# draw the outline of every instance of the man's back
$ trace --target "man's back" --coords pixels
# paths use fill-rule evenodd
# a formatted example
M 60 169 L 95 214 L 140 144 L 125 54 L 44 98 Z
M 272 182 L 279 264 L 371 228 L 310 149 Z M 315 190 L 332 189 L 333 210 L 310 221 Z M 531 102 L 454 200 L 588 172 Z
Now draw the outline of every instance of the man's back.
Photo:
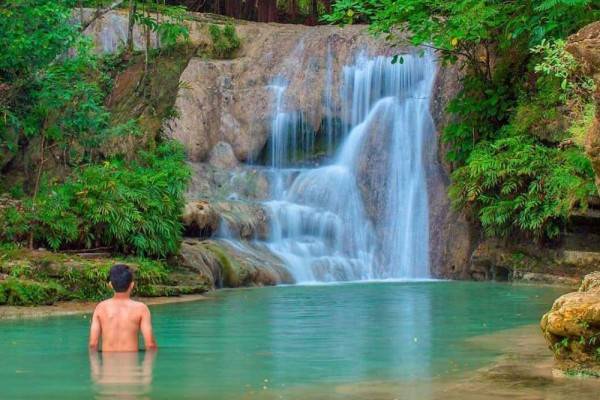
M 121 352 L 138 351 L 138 335 L 141 330 L 147 350 L 157 348 L 153 334 L 150 311 L 145 304 L 130 299 L 130 294 L 134 285 L 131 272 L 126 265 L 116 265 L 111 270 L 111 285 L 115 291 L 114 297 L 99 303 L 93 314 L 89 343 L 90 349 L 97 350 L 101 336 L 102 340 L 102 351 L 107 352 Z
M 123 300 L 117 299 L 109 299 L 99 304 L 96 310 L 97 317 L 101 328 L 102 344 L 103 351 L 138 351 L 138 334 L 140 330 L 144 314 L 149 312 L 147 307 L 142 303 L 127 299 Z

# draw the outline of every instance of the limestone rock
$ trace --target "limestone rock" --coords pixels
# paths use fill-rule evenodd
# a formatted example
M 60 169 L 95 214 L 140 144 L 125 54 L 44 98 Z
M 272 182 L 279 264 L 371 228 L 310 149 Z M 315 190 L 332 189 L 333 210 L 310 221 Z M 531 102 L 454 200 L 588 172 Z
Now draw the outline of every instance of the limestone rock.
M 569 37 L 566 49 L 582 64 L 584 71 L 589 74 L 594 78 L 596 85 L 596 91 L 595 95 L 596 105 L 596 114 L 594 122 L 587 132 L 585 144 L 586 152 L 590 158 L 596 175 L 596 185 L 600 192 L 600 20 L 588 25 L 575 34 Z
M 574 366 L 582 367 L 594 370 L 600 370 L 600 364 L 598 356 L 600 347 L 600 273 L 596 272 L 585 277 L 584 282 L 581 286 L 579 291 L 566 294 L 557 299 L 549 312 L 542 317 L 541 328 L 548 345 L 563 368 L 570 368 Z
M 477 246 L 472 254 L 468 271 L 468 277 L 475 280 L 509 280 L 564 285 L 577 287 L 582 276 L 597 269 L 600 253 L 592 251 L 583 251 L 572 248 L 578 240 L 585 240 L 589 236 L 584 234 L 582 238 L 574 238 L 566 243 L 543 246 L 535 243 L 519 242 L 507 242 L 502 240 L 489 238 L 481 241 Z
M 217 229 L 219 225 L 219 215 L 212 206 L 211 204 L 205 201 L 194 201 L 186 204 L 184 209 L 182 218 L 187 234 L 202 237 L 210 237 Z
M 262 204 L 242 201 L 223 201 L 214 203 L 214 207 L 221 219 L 221 234 L 229 237 L 245 239 L 249 240 L 254 239 L 259 239 L 266 240 L 268 232 L 268 215 Z
M 237 199 L 241 198 L 251 200 L 265 200 L 269 193 L 269 183 L 262 170 L 242 165 L 238 168 L 232 169 L 226 169 L 212 166 L 206 163 L 189 163 L 189 166 L 192 171 L 192 178 L 186 196 L 189 200 L 206 199 L 213 201 Z
M 239 163 L 234 154 L 232 147 L 228 143 L 220 141 L 212 149 L 209 155 L 208 161 L 209 165 L 219 168 L 228 169 L 233 169 L 237 167 Z
M 273 285 L 281 283 L 293 283 L 293 278 L 284 266 L 283 262 L 265 250 L 245 242 L 235 246 L 219 241 L 202 241 L 195 239 L 187 239 L 181 244 L 180 257 L 183 266 L 205 276 L 213 283 L 214 287 L 233 287 Z
M 580 292 L 600 292 L 600 270 L 589 274 L 585 276 L 583 280 L 579 289 Z
M 365 127 L 365 136 L 363 140 L 363 149 L 357 157 L 356 172 L 357 183 L 361 192 L 367 215 L 376 227 L 380 226 L 385 218 L 385 213 L 388 189 L 387 184 L 388 166 L 391 162 L 389 149 L 392 145 L 395 116 L 392 111 L 380 106 Z M 384 132 L 384 135 L 378 134 Z
M 192 161 L 205 161 L 210 151 L 216 143 L 223 141 L 230 144 L 237 159 L 243 161 L 254 160 L 264 147 L 267 141 L 274 112 L 276 84 L 286 86 L 284 105 L 286 109 L 300 112 L 309 127 L 316 131 L 326 115 L 343 118 L 338 91 L 334 91 L 330 102 L 325 101 L 325 84 L 328 78 L 339 79 L 343 66 L 350 63 L 361 52 L 376 54 L 392 54 L 399 50 L 392 50 L 384 40 L 377 39 L 368 33 L 365 26 L 356 25 L 342 28 L 331 26 L 310 27 L 298 25 L 251 23 L 237 23 L 236 28 L 242 44 L 233 60 L 207 60 L 199 57 L 192 59 L 181 77 L 181 81 L 187 83 L 180 89 L 175 105 L 179 112 L 178 117 L 166 122 L 164 132 L 183 143 Z M 200 25 L 194 25 L 191 30 L 191 41 L 198 43 L 207 43 L 206 33 Z
M 464 72 L 460 60 L 456 64 L 439 68 L 434 82 L 430 105 L 430 110 L 437 133 L 432 137 L 427 147 L 429 151 L 424 155 L 425 159 L 429 204 L 430 263 L 432 272 L 436 277 L 456 279 L 465 279 L 470 278 L 469 268 L 471 256 L 477 245 L 480 235 L 476 227 L 463 212 L 453 210 L 447 194 L 452 170 L 452 165 L 445 159 L 450 146 L 440 140 L 443 131 L 448 124 L 452 122 L 452 115 L 446 112 L 446 108 L 450 100 L 454 98 L 462 88 L 461 82 Z

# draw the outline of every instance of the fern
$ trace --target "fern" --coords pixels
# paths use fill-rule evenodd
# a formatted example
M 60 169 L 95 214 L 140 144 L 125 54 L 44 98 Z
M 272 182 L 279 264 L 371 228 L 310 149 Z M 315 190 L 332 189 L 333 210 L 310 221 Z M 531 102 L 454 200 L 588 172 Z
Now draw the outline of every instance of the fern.
M 504 237 L 516 233 L 521 232 L 537 237 L 555 237 L 560 233 L 560 228 L 575 207 L 586 207 L 588 197 L 595 192 L 591 164 L 580 148 L 575 147 L 565 149 L 546 147 L 530 136 L 520 135 L 492 141 L 485 141 L 478 144 L 471 154 L 465 166 L 458 168 L 453 174 L 453 183 L 450 189 L 450 193 L 454 206 L 459 209 L 470 207 L 475 210 L 487 235 Z
M 129 163 L 119 159 L 108 160 L 101 164 L 91 165 L 79 170 L 63 184 L 45 184 L 35 205 L 29 199 L 21 210 L 11 208 L 4 211 L 6 218 L 2 218 L 0 240 L 23 240 L 32 229 L 36 243 L 47 246 L 52 249 L 109 246 L 124 253 L 162 257 L 175 253 L 178 249 L 182 227 L 180 220 L 180 213 L 183 206 L 183 196 L 189 176 L 189 171 L 185 166 L 182 147 L 174 142 L 168 142 L 157 148 L 155 152 L 140 152 L 137 160 Z

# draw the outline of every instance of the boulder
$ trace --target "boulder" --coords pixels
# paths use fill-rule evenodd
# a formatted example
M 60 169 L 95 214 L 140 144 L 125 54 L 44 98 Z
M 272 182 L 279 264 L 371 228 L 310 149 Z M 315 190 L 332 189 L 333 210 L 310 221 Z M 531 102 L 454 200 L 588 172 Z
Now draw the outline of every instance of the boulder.
M 579 291 L 566 294 L 558 298 L 554 303 L 550 311 L 543 316 L 540 324 L 544 336 L 549 347 L 554 353 L 560 367 L 564 369 L 575 368 L 583 368 L 595 371 L 600 371 L 600 272 L 595 272 L 585 277 Z
M 209 202 L 205 201 L 193 201 L 186 204 L 183 211 L 182 219 L 187 235 L 190 235 L 202 237 L 209 237 L 219 228 L 219 214 Z
M 215 210 L 220 218 L 220 235 L 226 237 L 230 238 L 251 240 L 254 239 L 259 239 L 263 240 L 267 239 L 268 231 L 269 227 L 268 214 L 261 204 L 257 203 L 242 201 L 220 201 L 213 204 Z
M 584 27 L 575 34 L 569 37 L 566 49 L 579 61 L 582 66 L 583 72 L 592 76 L 596 84 L 595 100 L 596 102 L 596 111 L 595 120 L 589 128 L 586 134 L 585 147 L 587 155 L 590 157 L 596 176 L 596 185 L 600 192 L 600 20 Z
M 209 155 L 208 161 L 209 165 L 217 168 L 228 169 L 233 169 L 237 167 L 239 163 L 234 154 L 232 147 L 228 143 L 220 141 L 212 149 Z
M 233 287 L 273 285 L 283 283 L 293 283 L 293 278 L 284 265 L 282 261 L 264 249 L 246 242 L 239 242 L 234 246 L 227 242 L 211 240 L 203 241 L 188 238 L 183 241 L 180 252 L 180 259 L 183 266 L 204 276 L 213 283 L 214 287 Z

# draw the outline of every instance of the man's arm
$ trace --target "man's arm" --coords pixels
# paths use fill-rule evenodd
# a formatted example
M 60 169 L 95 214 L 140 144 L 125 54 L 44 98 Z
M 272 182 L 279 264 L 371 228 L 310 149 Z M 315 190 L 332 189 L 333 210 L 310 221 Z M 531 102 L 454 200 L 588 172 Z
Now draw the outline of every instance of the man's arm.
M 101 325 L 100 323 L 98 307 L 96 307 L 92 317 L 92 321 L 90 330 L 89 343 L 89 349 L 92 351 L 97 351 L 98 349 L 99 340 L 101 333 Z
M 153 332 L 151 320 L 151 315 L 150 311 L 144 303 L 143 307 L 141 320 L 140 327 L 142 335 L 144 339 L 145 345 L 145 350 L 153 350 L 157 349 L 157 344 Z

